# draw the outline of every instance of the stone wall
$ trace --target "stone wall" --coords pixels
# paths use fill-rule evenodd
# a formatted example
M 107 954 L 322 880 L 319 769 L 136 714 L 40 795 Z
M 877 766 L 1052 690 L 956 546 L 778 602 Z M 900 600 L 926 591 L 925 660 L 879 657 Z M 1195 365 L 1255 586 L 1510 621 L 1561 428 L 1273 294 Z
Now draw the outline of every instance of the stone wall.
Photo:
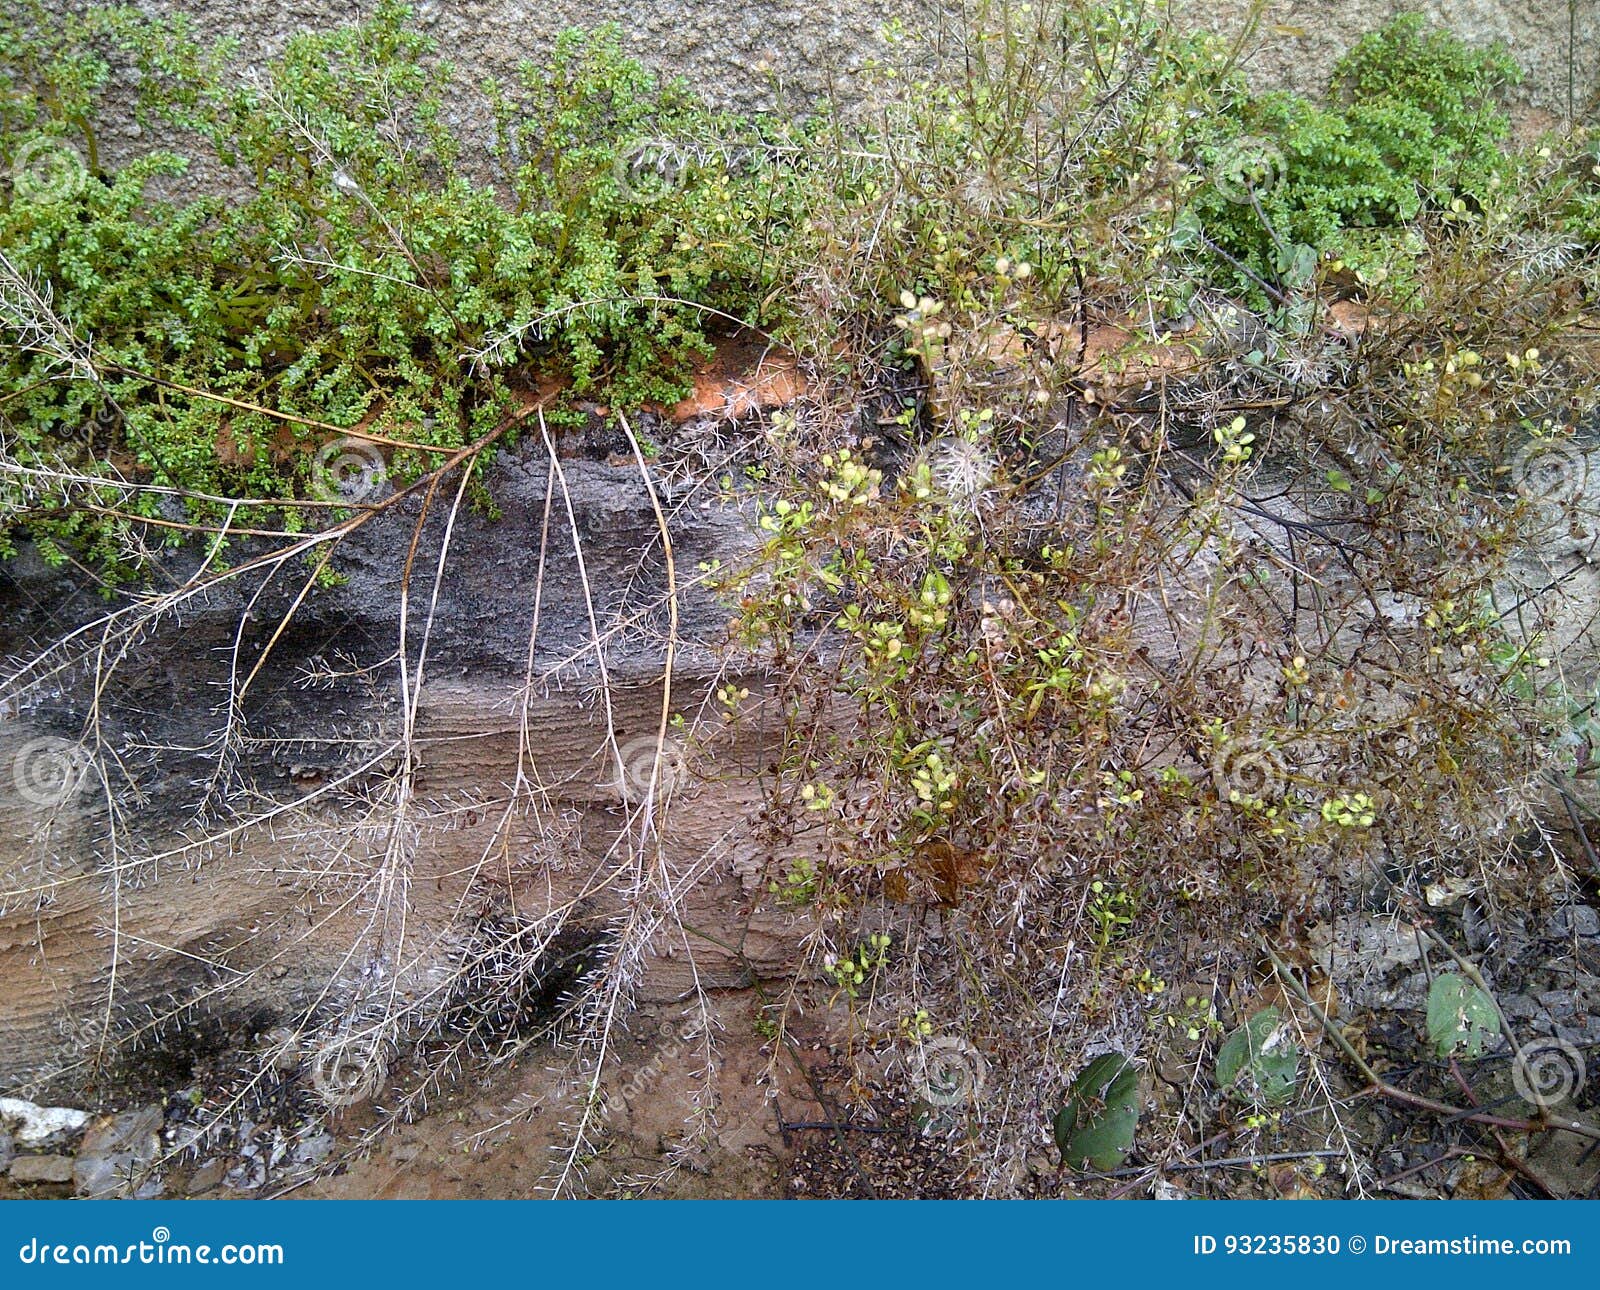
M 722 106 L 746 109 L 810 100 L 834 92 L 854 99 L 863 62 L 885 51 L 879 32 L 886 21 L 897 16 L 911 29 L 929 29 L 960 10 L 928 0 L 764 0 L 748 5 L 711 4 L 696 0 L 551 0 L 535 5 L 522 0 L 416 0 L 417 20 L 437 41 L 466 86 L 513 69 L 520 59 L 540 54 L 566 26 L 619 22 L 628 50 L 664 72 L 686 74 L 709 99 Z M 1334 60 L 1355 38 L 1403 10 L 1419 8 L 1469 41 L 1503 40 L 1529 74 L 1522 94 L 1529 106 L 1555 116 L 1566 113 L 1570 65 L 1575 97 L 1581 102 L 1600 84 L 1600 0 L 1293 0 L 1266 0 L 1246 64 L 1256 83 L 1316 91 Z M 291 0 L 271 6 L 190 0 L 142 0 L 148 12 L 187 12 L 209 36 L 238 38 L 244 61 L 267 56 L 297 30 L 326 28 L 357 19 L 372 6 L 359 0 Z M 1231 34 L 1242 30 L 1253 0 L 1172 0 L 1180 23 Z M 477 102 L 467 93 L 456 110 L 470 118 Z

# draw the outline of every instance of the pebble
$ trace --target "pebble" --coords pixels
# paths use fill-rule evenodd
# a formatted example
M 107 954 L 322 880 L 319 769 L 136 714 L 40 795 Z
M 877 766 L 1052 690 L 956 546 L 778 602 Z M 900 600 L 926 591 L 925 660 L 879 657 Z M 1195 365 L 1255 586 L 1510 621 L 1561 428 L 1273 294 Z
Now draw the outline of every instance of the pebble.
M 140 1176 L 161 1153 L 160 1132 L 164 1119 L 161 1106 L 153 1105 L 103 1118 L 90 1127 L 79 1146 L 74 1171 L 75 1189 L 80 1196 L 107 1197 L 121 1195 L 129 1189 L 130 1180 L 136 1189 L 149 1180 Z
M 60 1155 L 26 1155 L 15 1158 L 10 1169 L 10 1179 L 19 1184 L 42 1183 L 70 1183 L 73 1178 L 74 1163 L 71 1157 Z
M 1548 931 L 1553 936 L 1564 938 L 1590 939 L 1600 937 L 1600 913 L 1586 905 L 1572 905 L 1556 910 L 1549 920 Z
M 17 1144 L 26 1147 L 45 1146 L 70 1137 L 83 1128 L 91 1118 L 88 1112 L 67 1107 L 43 1107 L 18 1098 L 0 1097 L 0 1126 L 9 1128 Z

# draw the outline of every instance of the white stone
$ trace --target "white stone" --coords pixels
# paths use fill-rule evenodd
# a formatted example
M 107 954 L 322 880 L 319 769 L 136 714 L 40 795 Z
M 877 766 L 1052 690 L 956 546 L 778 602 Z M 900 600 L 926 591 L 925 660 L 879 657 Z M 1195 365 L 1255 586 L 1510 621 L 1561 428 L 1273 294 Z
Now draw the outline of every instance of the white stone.
M 9 1130 L 19 1146 L 28 1147 L 40 1146 L 58 1137 L 75 1133 L 83 1128 L 91 1117 L 87 1111 L 63 1107 L 42 1107 L 21 1099 L 0 1096 L 0 1124 Z

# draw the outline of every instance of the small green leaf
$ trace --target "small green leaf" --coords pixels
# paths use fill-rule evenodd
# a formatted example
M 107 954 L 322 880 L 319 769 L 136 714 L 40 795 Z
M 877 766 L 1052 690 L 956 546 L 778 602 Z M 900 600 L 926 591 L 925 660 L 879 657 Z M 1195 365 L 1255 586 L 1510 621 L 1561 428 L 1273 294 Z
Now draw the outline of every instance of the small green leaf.
M 1189 250 L 1203 245 L 1203 226 L 1197 214 L 1190 208 L 1184 207 L 1174 219 L 1168 242 L 1175 250 Z
M 1282 1105 L 1292 1098 L 1298 1080 L 1300 1051 L 1278 1007 L 1269 1007 L 1254 1014 L 1225 1041 L 1218 1053 L 1215 1072 L 1219 1088 L 1246 1099 L 1269 1105 Z
M 1071 1098 L 1054 1120 L 1054 1134 L 1066 1165 L 1075 1169 L 1111 1170 L 1121 1165 L 1132 1149 L 1140 1111 L 1138 1071 L 1131 1060 L 1122 1054 L 1113 1052 L 1096 1057 L 1080 1074 L 1073 1085 Z
M 1449 1057 L 1459 1050 L 1474 1058 L 1482 1054 L 1486 1040 L 1500 1034 L 1500 1018 L 1493 999 L 1483 990 L 1458 974 L 1443 974 L 1435 979 L 1429 993 L 1427 1011 L 1428 1039 L 1440 1057 Z

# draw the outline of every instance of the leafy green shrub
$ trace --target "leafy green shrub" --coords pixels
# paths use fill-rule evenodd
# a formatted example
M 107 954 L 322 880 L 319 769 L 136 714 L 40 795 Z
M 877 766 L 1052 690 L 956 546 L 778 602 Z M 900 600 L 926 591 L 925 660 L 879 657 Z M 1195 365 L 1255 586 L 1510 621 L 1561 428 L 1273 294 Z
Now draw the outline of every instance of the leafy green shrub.
M 1369 259 L 1349 230 L 1397 228 L 1416 217 L 1426 204 L 1445 208 L 1458 199 L 1480 203 L 1511 175 L 1501 147 L 1510 126 L 1499 95 L 1519 78 L 1517 66 L 1502 49 L 1474 50 L 1447 32 L 1429 30 L 1420 14 L 1409 14 L 1362 38 L 1333 68 L 1327 102 L 1321 106 L 1289 93 L 1270 93 L 1244 103 L 1233 119 L 1237 134 L 1217 139 L 1205 152 L 1210 167 L 1226 166 L 1242 135 L 1260 155 L 1261 172 L 1203 187 L 1193 210 L 1209 237 L 1226 253 L 1225 263 L 1239 261 L 1248 273 L 1241 284 L 1259 299 L 1261 282 L 1298 290 L 1308 284 L 1305 266 L 1316 262 L 1296 254 L 1300 247 L 1353 260 L 1358 271 Z
M 6 350 L 0 365 L 10 431 L 25 459 L 45 463 L 63 455 L 92 470 L 114 448 L 154 482 L 216 496 L 289 497 L 307 482 L 311 456 L 297 446 L 348 426 L 415 444 L 452 448 L 480 437 L 511 405 L 505 372 L 525 362 L 570 376 L 573 386 L 624 404 L 681 397 L 686 360 L 704 350 L 706 318 L 754 311 L 767 286 L 754 214 L 774 207 L 759 146 L 736 154 L 739 124 L 714 119 L 678 84 L 662 85 L 619 52 L 616 31 L 566 32 L 546 65 L 525 65 L 513 87 L 488 87 L 499 130 L 495 177 L 473 171 L 439 118 L 450 69 L 429 63 L 430 42 L 405 26 L 406 9 L 391 2 L 357 27 L 296 38 L 256 75 L 242 79 L 191 41 L 181 23 L 163 29 L 116 9 L 53 31 L 41 13 L 11 19 L 4 31 L 9 97 L 0 165 L 26 169 L 44 149 L 69 172 L 60 190 L 42 194 L 17 184 L 0 211 L 0 242 L 15 280 L 6 302 L 14 329 L 36 329 L 47 297 L 57 344 Z M 112 174 L 99 171 L 93 119 L 116 57 L 143 64 L 139 112 L 205 139 L 241 197 L 173 200 L 189 167 L 179 156 L 155 152 Z M 634 154 L 652 139 L 715 141 L 645 191 L 629 180 Z M 35 520 L 34 533 L 65 539 L 85 522 L 78 515 Z M 404 449 L 390 468 L 403 476 L 436 459 L 424 449 Z M 58 351 L 93 342 L 67 381 Z M 107 52 L 62 54 L 84 41 Z M 196 502 L 192 513 L 216 515 L 220 506 Z
M 882 326 L 886 309 L 906 291 L 951 322 L 1032 310 L 1070 294 L 1141 312 L 1177 313 L 1200 282 L 1286 305 L 1334 254 L 1373 281 L 1416 260 L 1409 223 L 1427 208 L 1485 199 L 1514 174 L 1499 148 L 1507 123 L 1495 95 L 1516 73 L 1501 51 L 1474 51 L 1410 15 L 1358 43 L 1335 69 L 1326 106 L 1285 94 L 1249 95 L 1235 66 L 1237 50 L 1204 35 L 1179 35 L 1131 0 L 1089 6 L 981 7 L 959 32 L 960 76 L 882 76 L 883 115 L 865 127 L 834 113 L 812 121 L 741 121 L 708 113 L 681 83 L 660 83 L 621 53 L 615 30 L 565 33 L 549 58 L 485 89 L 496 129 L 489 155 L 467 155 L 440 117 L 451 74 L 391 0 L 357 27 L 298 37 L 256 74 L 241 76 L 227 47 L 205 48 L 182 18 L 157 24 L 122 6 L 56 19 L 37 0 L 0 20 L 0 166 L 61 182 L 12 185 L 0 210 L 10 330 L 54 338 L 0 357 L 8 432 L 25 461 L 97 472 L 113 457 L 140 478 L 210 496 L 288 501 L 311 485 L 312 445 L 342 427 L 406 442 L 387 467 L 402 478 L 489 430 L 512 404 L 507 373 L 526 364 L 567 374 L 576 390 L 622 406 L 673 399 L 710 326 L 738 319 L 769 325 L 810 353 L 837 357 L 837 335 Z M 111 81 L 133 86 L 137 119 L 200 142 L 240 197 L 188 196 L 191 160 L 154 151 L 109 174 L 99 162 L 96 121 Z M 100 564 L 115 564 L 128 533 L 44 490 L 55 502 L 18 504 L 34 536 L 84 546 Z M 1578 240 L 1594 237 L 1594 183 L 1580 172 L 1551 201 Z M 890 353 L 909 368 L 937 366 L 913 319 Z M 103 495 L 101 505 L 150 516 L 155 500 Z M 191 498 L 190 514 L 215 519 L 224 505 Z M 986 264 L 1022 266 L 993 285 Z

